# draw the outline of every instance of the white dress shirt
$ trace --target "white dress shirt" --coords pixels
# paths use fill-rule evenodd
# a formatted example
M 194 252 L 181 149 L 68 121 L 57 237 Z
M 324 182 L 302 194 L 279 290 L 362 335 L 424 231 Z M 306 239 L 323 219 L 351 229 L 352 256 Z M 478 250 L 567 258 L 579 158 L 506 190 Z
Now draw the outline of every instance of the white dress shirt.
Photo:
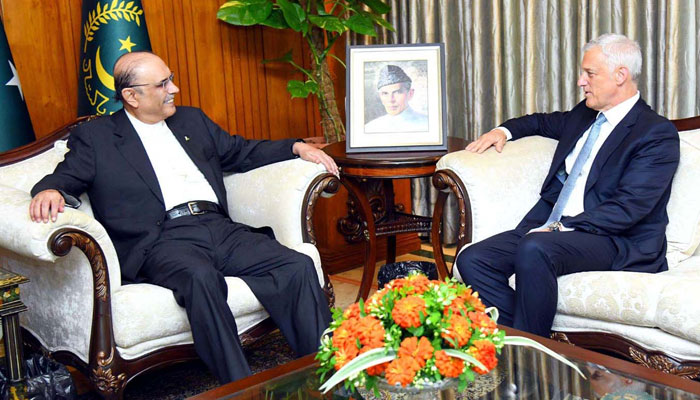
M 574 216 L 584 212 L 584 195 L 586 183 L 593 163 L 600 149 L 617 125 L 629 112 L 636 103 L 640 97 L 639 91 L 634 96 L 626 100 L 603 113 L 607 121 L 601 125 L 599 136 L 594 145 L 590 156 L 587 160 L 582 169 L 581 174 L 577 180 L 571 195 L 563 211 L 563 216 Z M 566 169 L 566 173 L 570 172 L 584 144 L 590 133 L 591 129 L 590 127 L 581 137 L 574 148 L 568 155 L 565 161 Z
M 590 156 L 584 165 L 580 175 L 576 182 L 571 195 L 563 211 L 563 216 L 574 216 L 584 212 L 584 195 L 586 183 L 593 163 L 600 149 L 619 122 L 625 117 L 640 98 L 640 94 L 638 91 L 635 95 L 610 109 L 603 112 L 606 118 L 606 122 L 601 125 L 599 136 L 594 145 Z M 575 161 L 591 131 L 591 126 L 584 133 L 577 142 L 574 148 L 568 155 L 565 161 L 566 172 L 570 173 Z M 512 140 L 512 135 L 507 128 L 500 126 L 496 129 L 501 129 L 506 135 L 508 140 Z
M 147 124 L 139 120 L 128 112 L 126 112 L 144 147 L 154 170 L 165 202 L 165 210 L 169 210 L 180 204 L 195 200 L 204 200 L 213 202 L 218 204 L 218 200 L 214 191 L 204 176 L 184 150 L 172 132 L 164 121 L 153 124 Z

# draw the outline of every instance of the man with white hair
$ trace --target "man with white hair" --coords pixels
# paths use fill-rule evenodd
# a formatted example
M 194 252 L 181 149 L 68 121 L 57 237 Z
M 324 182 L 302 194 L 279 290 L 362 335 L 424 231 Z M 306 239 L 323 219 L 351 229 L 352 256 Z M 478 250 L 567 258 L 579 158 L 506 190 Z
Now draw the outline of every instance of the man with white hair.
M 676 129 L 668 120 L 655 113 L 641 98 L 636 84 L 643 64 L 639 44 L 622 35 L 606 33 L 585 45 L 578 84 L 584 91 L 585 99 L 570 111 L 530 115 L 510 120 L 483 135 L 466 148 L 479 154 L 492 146 L 500 153 L 507 141 L 533 135 L 543 136 L 559 140 L 549 171 L 541 189 L 539 200 L 514 230 L 502 233 L 472 245 L 458 255 L 456 265 L 463 280 L 479 292 L 484 303 L 500 310 L 500 323 L 543 336 L 549 336 L 557 304 L 557 276 L 585 271 L 621 270 L 653 273 L 667 270 L 665 229 L 668 222 L 666 209 L 671 189 L 671 182 L 679 161 L 679 137 Z M 508 279 L 514 273 L 516 277 L 516 290 L 509 288 Z

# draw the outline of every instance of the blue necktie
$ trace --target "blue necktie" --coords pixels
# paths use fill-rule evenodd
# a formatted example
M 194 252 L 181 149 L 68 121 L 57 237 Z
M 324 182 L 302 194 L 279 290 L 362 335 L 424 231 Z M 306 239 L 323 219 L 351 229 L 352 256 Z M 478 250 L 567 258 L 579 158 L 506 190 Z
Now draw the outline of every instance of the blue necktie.
M 602 124 L 607 121 L 603 113 L 599 113 L 583 146 L 574 163 L 571 172 L 566 179 L 557 200 L 549 217 L 543 228 L 547 227 L 552 223 L 560 220 L 563 212 L 572 193 L 577 180 L 581 173 L 584 165 L 590 156 L 595 143 L 599 135 Z

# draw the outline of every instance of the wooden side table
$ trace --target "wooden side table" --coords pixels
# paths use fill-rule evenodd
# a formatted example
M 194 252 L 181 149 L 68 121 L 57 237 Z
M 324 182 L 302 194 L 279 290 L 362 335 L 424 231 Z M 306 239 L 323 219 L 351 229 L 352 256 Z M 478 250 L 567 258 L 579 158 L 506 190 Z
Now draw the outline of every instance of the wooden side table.
M 19 313 L 28 309 L 20 300 L 20 290 L 19 285 L 30 280 L 23 276 L 6 270 L 0 269 L 0 316 L 2 320 L 3 338 L 5 350 L 6 362 L 10 384 L 14 386 L 23 384 L 23 346 L 19 321 Z
M 432 176 L 437 162 L 447 152 L 404 152 L 358 153 L 346 154 L 346 142 L 338 142 L 323 148 L 335 161 L 341 169 L 340 179 L 357 205 L 357 209 L 349 209 L 349 216 L 339 220 L 339 230 L 349 240 L 362 240 L 366 241 L 365 252 L 365 263 L 360 287 L 357 299 L 368 297 L 374 276 L 377 257 L 377 236 L 387 236 L 387 263 L 395 262 L 396 253 L 396 235 L 400 233 L 413 232 L 431 232 L 433 218 L 404 213 L 401 206 L 394 203 L 393 180 L 398 179 Z M 448 152 L 463 150 L 467 143 L 465 139 L 448 137 Z M 433 248 L 440 247 L 442 243 L 438 235 L 433 237 Z

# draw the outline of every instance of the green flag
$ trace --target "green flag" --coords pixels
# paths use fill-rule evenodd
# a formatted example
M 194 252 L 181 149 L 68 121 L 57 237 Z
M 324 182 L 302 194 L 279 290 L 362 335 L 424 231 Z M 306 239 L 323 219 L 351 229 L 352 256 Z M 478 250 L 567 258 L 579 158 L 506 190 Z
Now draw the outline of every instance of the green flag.
M 143 50 L 151 51 L 151 47 L 142 6 L 140 0 L 129 1 L 119 0 L 83 0 L 82 7 L 82 15 L 81 54 L 78 91 L 78 115 L 111 114 L 122 108 L 122 104 L 114 100 L 114 89 L 113 66 L 118 57 L 128 52 Z
M 6 151 L 23 145 L 33 141 L 35 138 L 30 118 L 23 95 L 22 89 L 15 65 L 12 57 L 2 21 L 0 19 L 0 152 Z

